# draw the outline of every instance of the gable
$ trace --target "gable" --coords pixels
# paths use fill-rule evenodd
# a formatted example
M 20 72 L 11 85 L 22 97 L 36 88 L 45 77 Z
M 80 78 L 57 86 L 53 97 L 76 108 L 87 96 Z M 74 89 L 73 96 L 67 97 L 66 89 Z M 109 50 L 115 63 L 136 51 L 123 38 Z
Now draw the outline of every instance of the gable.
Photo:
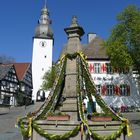
M 26 71 L 27 71 L 30 64 L 31 63 L 14 63 L 15 71 L 16 69 L 17 76 L 20 82 L 21 81 L 22 81 L 26 73 Z

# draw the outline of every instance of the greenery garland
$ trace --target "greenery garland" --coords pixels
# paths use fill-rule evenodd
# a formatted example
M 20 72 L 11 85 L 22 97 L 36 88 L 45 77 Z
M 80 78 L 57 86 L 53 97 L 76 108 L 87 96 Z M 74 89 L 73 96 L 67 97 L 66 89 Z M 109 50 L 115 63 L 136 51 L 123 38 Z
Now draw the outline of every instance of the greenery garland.
M 55 89 L 58 83 L 58 79 L 60 79 L 60 75 L 61 75 L 62 69 L 63 69 L 64 63 L 66 61 L 64 59 L 62 59 L 63 61 L 61 61 L 61 63 L 57 63 L 57 67 L 60 67 L 61 66 L 61 69 L 60 71 L 59 74 L 57 73 L 59 76 L 55 79 L 55 84 L 53 85 L 52 90 L 50 91 L 50 93 L 49 93 L 51 95 L 52 94 L 53 95 L 54 91 L 53 89 Z M 33 116 L 33 120 L 37 119 L 39 115 L 41 114 L 42 112 L 40 113 L 41 110 L 44 110 L 46 108 L 46 106 L 48 106 L 48 100 L 46 99 L 45 101 L 38 110 L 32 113 L 32 116 Z M 65 58 L 65 57 L 62 57 Z M 60 64 L 62 64 L 60 65 Z M 62 66 L 61 65 L 62 65 Z M 52 93 L 53 92 L 53 93 Z M 51 107 L 51 106 L 50 107 Z M 47 110 L 47 109 L 46 109 Z
M 29 135 L 29 124 L 27 128 L 25 128 L 25 123 L 24 125 L 23 120 L 25 118 L 23 118 L 21 119 L 20 119 L 18 123 L 19 123 L 20 127 L 21 133 L 24 137 L 28 137 Z
M 78 56 L 77 60 L 78 58 L 77 69 L 77 74 L 78 72 L 77 77 L 77 85 L 78 99 L 78 106 L 79 110 L 80 118 L 82 122 L 81 126 L 82 125 L 87 127 L 86 128 L 89 134 L 91 135 L 91 131 L 88 125 L 87 117 L 86 119 L 84 116 L 84 110 L 82 102 L 83 102 L 81 88 L 82 90 L 82 86 L 81 83 L 83 83 L 82 76 L 81 78 L 82 74 L 81 75 L 82 71 L 81 73 L 82 68 L 81 70 L 81 65 L 79 65 L 80 59 Z
M 79 60 L 78 62 L 79 58 L 77 61 L 77 87 L 78 99 L 78 103 L 79 111 L 80 119 L 83 120 L 84 120 L 84 115 L 83 110 L 82 99 L 81 91 L 80 87 L 81 89 L 80 82 L 80 69 L 78 63 L 79 65 Z
M 90 77 L 86 62 L 85 63 L 83 54 L 79 53 L 75 53 L 73 54 L 69 54 L 65 55 L 63 59 L 66 60 L 66 58 L 73 59 L 79 56 L 81 56 L 77 58 L 80 58 L 81 62 L 82 62 L 78 68 L 78 76 L 77 80 L 78 84 L 77 83 L 78 101 L 79 113 L 83 124 L 87 126 L 88 132 L 90 131 L 90 136 L 96 140 L 113 140 L 120 136 L 126 127 L 126 123 L 122 123 L 119 129 L 111 135 L 109 136 L 105 136 L 103 137 L 98 134 L 93 132 L 92 130 L 88 125 L 88 124 L 84 118 L 84 115 L 82 107 L 82 97 L 80 85 L 81 79 L 80 77 L 81 75 L 80 69 L 84 70 L 83 71 L 83 76 L 85 81 L 86 87 L 86 88 L 88 91 L 88 97 L 90 98 L 91 95 L 95 96 L 97 102 L 102 108 L 104 112 L 110 114 L 114 120 L 118 120 L 118 116 L 117 116 L 111 112 L 111 111 L 107 106 L 103 100 L 100 96 L 96 94 L 96 90 L 94 85 Z M 79 132 L 81 127 L 80 126 L 80 125 L 77 126 L 72 130 L 62 135 L 49 134 L 35 123 L 34 121 L 32 124 L 32 126 L 36 131 L 39 134 L 43 137 L 44 137 L 50 140 L 63 140 L 76 136 Z M 64 81 L 65 69 L 66 63 L 64 63 L 63 66 L 58 83 L 54 91 L 54 93 L 49 103 L 45 108 L 41 114 L 36 118 L 39 119 L 40 119 L 49 111 L 53 104 L 53 100 L 60 94 L 57 94 L 62 84 L 62 81 Z M 29 125 L 26 129 L 22 120 L 24 119 L 20 119 L 20 125 L 21 131 L 23 136 L 28 137 L 29 135 Z
M 93 132 L 94 131 L 91 131 L 92 133 L 91 137 L 95 140 L 116 140 L 117 137 L 120 137 L 121 134 L 124 130 L 126 126 L 125 123 L 122 123 L 119 129 L 111 135 L 107 136 L 102 136 L 98 134 Z
M 66 54 L 66 56 L 65 57 L 71 60 L 75 59 L 79 54 L 77 51 L 76 53 L 70 54 Z
M 113 112 L 106 104 L 103 100 L 99 94 L 96 94 L 96 89 L 90 78 L 88 73 L 90 73 L 85 69 L 88 69 L 84 67 L 87 67 L 82 63 L 83 76 L 86 82 L 85 83 L 86 88 L 87 90 L 88 96 L 89 96 L 93 95 L 95 98 L 97 103 L 98 103 L 105 113 L 112 117 L 114 120 L 120 120 L 119 116 L 118 116 L 115 114 Z
M 81 127 L 79 126 L 81 125 L 76 126 L 73 130 L 70 131 L 65 133 L 66 134 L 61 135 L 57 135 L 48 133 L 43 129 L 36 124 L 38 123 L 33 122 L 32 126 L 36 131 L 37 133 L 43 137 L 48 139 L 49 140 L 65 140 L 71 137 L 72 137 L 76 136 L 79 132 Z M 121 134 L 124 130 L 126 126 L 126 124 L 124 123 L 122 123 L 119 129 L 111 135 L 107 136 L 101 136 L 93 131 L 92 130 L 90 127 L 89 129 L 91 133 L 91 137 L 95 140 L 113 140 L 120 136 Z M 22 120 L 20 120 L 20 122 L 21 132 L 24 137 L 29 137 L 29 127 L 27 128 L 25 128 Z
M 45 130 L 40 127 L 34 122 L 33 124 L 33 128 L 35 129 L 37 133 L 43 137 L 48 139 L 49 140 L 65 140 L 71 138 L 69 137 L 74 137 L 78 134 L 80 129 L 80 125 L 77 126 L 72 130 L 63 134 L 64 135 L 59 135 L 47 133 Z
M 41 119 L 45 116 L 48 111 L 51 111 L 52 108 L 53 110 L 56 104 L 61 90 L 64 80 L 65 74 L 63 73 L 65 73 L 66 59 L 64 61 L 63 68 L 62 68 L 60 76 L 58 80 L 58 85 L 57 83 L 55 90 L 54 88 L 54 92 L 50 101 L 47 106 L 46 106 L 42 112 L 36 119 L 37 120 Z M 55 104 L 54 102 L 55 100 Z M 53 109 L 52 107 L 53 105 Z

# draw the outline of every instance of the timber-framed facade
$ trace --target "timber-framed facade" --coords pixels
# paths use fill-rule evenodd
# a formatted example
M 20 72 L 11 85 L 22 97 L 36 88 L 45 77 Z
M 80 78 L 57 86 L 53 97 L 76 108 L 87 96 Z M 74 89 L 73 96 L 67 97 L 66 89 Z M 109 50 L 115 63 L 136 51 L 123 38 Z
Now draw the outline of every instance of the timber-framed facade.
M 19 83 L 18 78 L 16 73 L 15 68 L 13 64 L 1 64 L 0 67 L 0 100 L 1 104 L 6 105 L 16 105 L 16 98 L 15 98 L 19 88 Z
M 0 104 L 5 106 L 6 105 L 10 106 L 25 105 L 30 104 L 32 101 L 32 76 L 31 67 L 31 63 L 15 63 L 11 64 L 0 64 Z

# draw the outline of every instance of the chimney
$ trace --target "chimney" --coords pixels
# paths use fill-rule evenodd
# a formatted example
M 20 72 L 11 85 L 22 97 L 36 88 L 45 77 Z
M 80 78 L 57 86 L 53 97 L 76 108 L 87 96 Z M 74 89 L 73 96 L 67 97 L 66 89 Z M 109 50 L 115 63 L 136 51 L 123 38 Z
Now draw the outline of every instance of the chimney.
M 95 34 L 97 33 L 88 33 L 88 43 L 89 43 L 94 39 L 95 39 L 97 35 Z

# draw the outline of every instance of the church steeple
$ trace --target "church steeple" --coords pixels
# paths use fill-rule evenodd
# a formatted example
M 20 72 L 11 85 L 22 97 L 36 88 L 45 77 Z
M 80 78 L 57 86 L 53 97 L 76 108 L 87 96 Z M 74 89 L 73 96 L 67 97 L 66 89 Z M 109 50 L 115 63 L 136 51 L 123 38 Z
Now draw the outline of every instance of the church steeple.
M 49 12 L 47 7 L 46 4 L 46 0 L 45 3 L 42 9 L 41 8 L 41 13 L 40 17 L 38 21 L 38 24 L 36 28 L 35 33 L 33 40 L 33 49 L 32 64 L 32 68 L 33 86 L 33 100 L 39 100 L 45 97 L 44 96 L 42 93 L 40 93 L 42 88 L 41 86 L 43 82 L 43 79 L 42 79 L 46 71 L 47 72 L 52 66 L 52 61 L 53 45 L 53 41 L 54 41 L 53 37 L 53 33 L 50 26 Z M 47 94 L 46 95 L 47 97 Z
M 53 34 L 52 30 L 50 26 L 51 23 L 49 17 L 49 12 L 46 5 L 46 0 L 44 6 L 41 10 L 41 14 L 40 17 L 38 21 L 38 25 L 35 30 L 35 37 L 42 38 L 53 38 Z

